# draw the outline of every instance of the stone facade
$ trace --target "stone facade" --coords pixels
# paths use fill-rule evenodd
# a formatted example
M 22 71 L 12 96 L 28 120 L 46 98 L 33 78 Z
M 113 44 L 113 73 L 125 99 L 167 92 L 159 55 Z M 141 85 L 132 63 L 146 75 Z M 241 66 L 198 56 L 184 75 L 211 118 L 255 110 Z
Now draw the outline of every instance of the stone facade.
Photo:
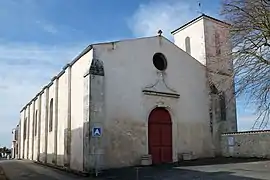
M 94 46 L 96 59 L 100 59 L 104 62 L 105 76 L 105 130 L 105 141 L 106 146 L 104 156 L 108 167 L 126 166 L 138 164 L 142 155 L 148 154 L 148 117 L 151 111 L 157 107 L 164 107 L 169 111 L 172 118 L 173 147 L 172 158 L 174 162 L 178 161 L 179 154 L 186 152 L 192 152 L 195 157 L 209 157 L 213 156 L 213 146 L 210 131 L 209 123 L 208 92 L 206 83 L 205 67 L 198 62 L 165 38 L 157 37 L 145 38 L 119 42 L 102 44 Z M 158 71 L 153 64 L 153 56 L 156 52 L 160 52 L 164 54 L 168 62 L 167 69 L 163 72 Z M 135 80 L 130 80 L 131 76 Z M 147 51 L 143 50 L 147 47 Z
M 210 92 L 210 86 L 207 68 L 200 60 L 201 56 L 196 60 L 173 43 L 162 36 L 153 37 L 143 38 L 113 42 L 94 44 L 88 47 L 70 63 L 65 66 L 60 73 L 56 76 L 21 110 L 20 131 L 21 140 L 20 157 L 53 165 L 62 166 L 79 171 L 90 171 L 97 168 L 110 168 L 136 165 L 140 164 L 141 157 L 150 154 L 150 142 L 148 121 L 149 115 L 155 108 L 164 108 L 170 114 L 171 122 L 171 140 L 169 158 L 173 162 L 177 162 L 182 154 L 190 153 L 192 158 L 213 157 L 219 150 L 221 127 L 219 101 L 217 94 Z M 164 56 L 163 62 L 165 67 L 162 71 L 155 65 L 154 58 L 157 53 Z M 103 131 L 101 137 L 92 137 L 92 130 L 97 127 Z M 225 123 L 235 122 L 232 118 Z M 191 46 L 191 56 L 193 51 L 195 47 Z M 37 134 L 35 134 L 35 127 L 37 127 Z M 180 41 L 176 39 L 176 44 Z
M 266 158 L 270 158 L 270 151 L 269 153 L 270 145 L 270 131 L 254 131 L 252 132 L 243 132 L 227 134 L 223 134 L 221 137 L 221 143 L 222 155 L 226 157 L 244 157 L 249 158 L 247 157 Z
M 51 82 L 47 85 L 22 109 L 21 114 L 19 137 L 19 150 L 20 158 L 28 159 L 59 166 L 64 166 L 76 170 L 83 171 L 83 144 L 83 118 L 83 102 L 83 78 L 84 74 L 89 70 L 92 57 L 92 52 L 90 49 L 87 54 L 80 55 L 80 62 L 76 63 L 79 59 L 75 59 L 72 63 L 65 66 L 61 72 L 51 80 Z M 71 89 L 73 89 L 73 93 L 71 93 Z M 72 108 L 75 104 L 79 104 Z M 72 106 L 71 102 L 75 103 Z M 52 130 L 49 129 L 51 125 Z M 77 120 L 72 120 L 72 118 Z
M 228 42 L 229 28 L 228 24 L 213 18 L 206 15 L 202 15 L 189 23 L 172 32 L 175 40 L 175 44 L 186 51 L 187 44 L 191 49 L 188 53 L 202 64 L 206 66 L 207 69 L 206 74 L 210 88 L 209 90 L 210 122 L 212 137 L 214 145 L 214 149 L 216 156 L 221 155 L 220 146 L 220 133 L 237 132 L 236 104 L 234 92 L 234 84 L 232 62 L 230 54 L 231 50 L 230 42 Z M 224 106 L 221 105 L 221 96 L 224 100 Z M 211 87 L 213 86 L 217 91 L 213 93 Z
M 231 56 L 229 54 L 231 51 L 231 46 L 229 42 L 228 43 L 229 37 L 229 25 L 226 23 L 213 18 L 206 15 L 202 15 L 189 23 L 172 32 L 176 45 L 185 51 L 187 45 L 185 40 L 188 36 L 189 40 L 189 45 L 191 49 L 190 55 L 196 59 L 202 64 L 206 66 L 207 70 L 206 72 L 207 74 L 208 82 L 216 87 L 219 93 L 224 93 L 225 97 L 226 105 L 226 121 L 216 121 L 216 123 L 219 123 L 220 130 L 219 131 L 223 133 L 230 132 L 237 132 L 236 110 L 236 106 L 234 92 L 234 82 L 232 74 L 233 72 Z

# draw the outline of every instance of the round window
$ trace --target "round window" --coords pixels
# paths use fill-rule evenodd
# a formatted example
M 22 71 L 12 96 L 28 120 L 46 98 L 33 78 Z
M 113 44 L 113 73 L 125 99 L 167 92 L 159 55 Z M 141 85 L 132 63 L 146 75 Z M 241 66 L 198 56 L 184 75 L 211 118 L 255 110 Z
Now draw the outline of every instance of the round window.
M 153 59 L 153 63 L 156 68 L 161 71 L 164 71 L 167 67 L 167 61 L 165 57 L 162 53 L 156 53 L 155 55 L 154 53 Z

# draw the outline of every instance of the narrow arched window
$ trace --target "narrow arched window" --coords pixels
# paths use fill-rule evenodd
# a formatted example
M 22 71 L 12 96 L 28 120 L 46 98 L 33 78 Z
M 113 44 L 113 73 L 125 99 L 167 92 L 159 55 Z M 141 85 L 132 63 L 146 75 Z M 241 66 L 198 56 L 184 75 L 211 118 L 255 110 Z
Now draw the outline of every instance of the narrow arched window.
M 23 135 L 24 141 L 26 138 L 26 136 L 27 132 L 26 134 L 27 130 L 27 118 L 25 118 L 24 123 Z
M 49 131 L 50 133 L 53 129 L 53 97 L 50 101 L 49 112 Z
M 225 121 L 226 119 L 226 104 L 225 93 L 223 92 L 219 95 L 220 107 L 220 112 L 221 120 Z
M 190 37 L 186 37 L 185 40 L 185 44 L 186 52 L 189 54 L 191 54 L 190 39 Z
M 34 131 L 35 137 L 37 135 L 37 131 L 38 117 L 38 110 L 36 110 L 35 115 L 35 124 Z

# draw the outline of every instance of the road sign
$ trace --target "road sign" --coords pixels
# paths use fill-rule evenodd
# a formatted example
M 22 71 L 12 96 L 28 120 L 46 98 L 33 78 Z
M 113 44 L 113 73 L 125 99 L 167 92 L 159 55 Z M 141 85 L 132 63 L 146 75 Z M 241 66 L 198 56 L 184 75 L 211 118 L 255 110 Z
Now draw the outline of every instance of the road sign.
M 92 130 L 92 137 L 101 137 L 102 133 L 102 129 L 99 127 L 93 127 Z

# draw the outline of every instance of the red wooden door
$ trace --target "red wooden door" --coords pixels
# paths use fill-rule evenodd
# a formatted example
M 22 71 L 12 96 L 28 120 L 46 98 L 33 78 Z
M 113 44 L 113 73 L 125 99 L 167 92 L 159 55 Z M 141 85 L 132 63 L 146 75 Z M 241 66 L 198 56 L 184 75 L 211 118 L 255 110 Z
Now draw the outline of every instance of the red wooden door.
M 150 113 L 149 117 L 148 126 L 148 134 L 149 152 L 152 156 L 153 165 L 154 164 L 167 163 L 172 162 L 172 125 L 171 118 L 169 113 L 166 109 L 162 108 L 156 108 Z

